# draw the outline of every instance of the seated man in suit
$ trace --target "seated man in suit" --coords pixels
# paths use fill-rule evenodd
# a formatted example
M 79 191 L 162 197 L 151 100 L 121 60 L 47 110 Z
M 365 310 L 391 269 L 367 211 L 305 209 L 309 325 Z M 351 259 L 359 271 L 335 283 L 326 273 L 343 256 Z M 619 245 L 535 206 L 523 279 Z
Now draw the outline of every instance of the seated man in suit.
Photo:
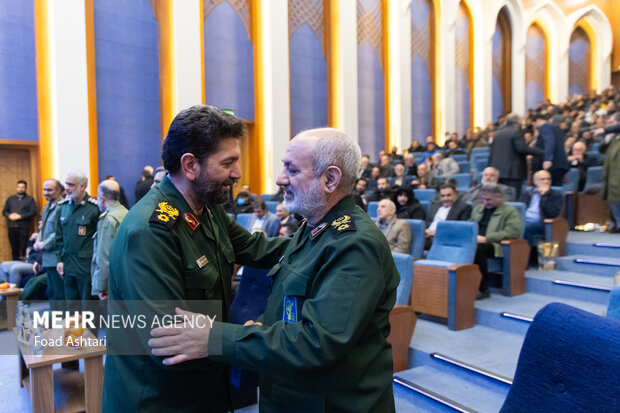
M 440 203 L 433 203 L 430 208 L 426 224 L 427 225 L 426 234 L 425 249 L 429 249 L 432 243 L 432 237 L 434 236 L 437 224 L 442 221 L 449 220 L 454 220 L 465 221 L 469 219 L 471 214 L 472 209 L 470 205 L 462 201 L 458 200 L 458 193 L 454 186 L 445 183 L 439 186 L 440 199 Z
M 592 166 L 596 166 L 600 164 L 597 159 L 591 156 L 586 153 L 586 146 L 582 141 L 577 141 L 572 147 L 572 151 L 570 156 L 568 156 L 568 160 L 571 168 L 578 168 L 579 173 L 578 190 L 580 192 L 584 190 L 587 174 L 587 169 Z
M 518 238 L 521 232 L 523 223 L 519 211 L 514 207 L 503 202 L 503 195 L 500 186 L 492 183 L 482 186 L 480 193 L 482 203 L 474 207 L 469 221 L 477 222 L 479 227 L 478 236 L 478 245 L 474 261 L 479 266 L 482 276 L 477 299 L 488 298 L 490 294 L 488 284 L 487 258 L 503 257 L 500 241 Z
M 464 200 L 467 202 L 471 202 L 474 206 L 482 204 L 482 195 L 481 190 L 484 185 L 491 184 L 496 184 L 500 189 L 502 193 L 502 198 L 504 202 L 510 202 L 514 201 L 514 190 L 512 187 L 499 183 L 499 171 L 493 167 L 486 167 L 482 173 L 481 182 L 469 189 L 465 195 Z
M 396 217 L 396 206 L 390 199 L 384 199 L 379 202 L 377 210 L 377 215 L 379 219 L 377 225 L 386 237 L 391 251 L 405 254 L 409 254 L 410 250 L 411 236 L 411 230 L 409 225 L 407 222 Z
M 533 175 L 533 181 L 535 188 L 529 191 L 522 193 L 520 201 L 527 205 L 524 237 L 528 242 L 532 248 L 533 252 L 530 257 L 530 262 L 535 265 L 537 256 L 536 247 L 537 243 L 542 237 L 544 233 L 544 220 L 546 219 L 559 217 L 562 210 L 562 206 L 563 198 L 561 193 L 551 189 L 552 176 L 547 170 L 540 170 Z
M 260 200 L 255 206 L 253 215 L 248 222 L 246 229 L 247 230 L 252 233 L 258 230 L 264 231 L 268 237 L 277 237 L 280 225 L 280 219 L 275 215 L 268 211 L 265 201 Z
M 373 201 L 379 201 L 383 199 L 387 199 L 391 198 L 392 192 L 389 185 L 387 178 L 383 177 L 379 177 L 377 181 L 377 189 L 370 200 Z

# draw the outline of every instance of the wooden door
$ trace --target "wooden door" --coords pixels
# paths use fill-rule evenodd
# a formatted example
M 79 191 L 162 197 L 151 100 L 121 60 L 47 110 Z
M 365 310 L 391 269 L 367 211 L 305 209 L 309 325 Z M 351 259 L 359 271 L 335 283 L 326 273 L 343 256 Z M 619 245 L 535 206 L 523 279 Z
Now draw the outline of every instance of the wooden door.
M 7 198 L 16 193 L 16 184 L 18 180 L 23 179 L 28 182 L 27 194 L 33 196 L 37 201 L 40 197 L 39 194 L 33 191 L 37 191 L 38 184 L 34 179 L 33 168 L 31 164 L 31 150 L 27 148 L 13 148 L 9 146 L 0 145 L 0 208 L 4 208 L 5 203 Z M 8 239 L 7 228 L 7 220 L 3 215 L 0 221 L 0 261 L 11 260 L 11 250 Z

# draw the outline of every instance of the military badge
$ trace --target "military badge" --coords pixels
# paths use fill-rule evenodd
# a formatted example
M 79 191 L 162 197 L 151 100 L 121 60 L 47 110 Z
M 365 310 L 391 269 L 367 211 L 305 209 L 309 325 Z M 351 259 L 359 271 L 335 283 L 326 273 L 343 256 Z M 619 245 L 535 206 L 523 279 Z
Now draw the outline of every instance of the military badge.
M 79 227 L 78 225 L 78 235 L 80 236 L 84 236 L 86 235 L 87 227 L 85 226 L 80 225 Z
M 196 260 L 196 262 L 199 267 L 199 268 L 203 268 L 208 262 L 208 259 L 204 255 L 200 257 L 200 258 Z
M 352 219 L 349 215 L 344 215 L 339 218 L 331 222 L 332 233 L 336 236 L 343 232 L 348 231 L 356 231 L 355 225 Z
M 192 231 L 196 230 L 200 224 L 199 222 L 194 215 L 188 212 L 187 211 L 184 215 L 184 219 L 185 221 Z
M 297 297 L 284 296 L 283 305 L 283 321 L 288 322 L 298 322 L 297 301 Z
M 179 215 L 179 211 L 165 201 L 162 202 L 160 202 L 150 218 L 149 222 L 154 223 L 160 223 L 171 229 Z
M 311 231 L 311 237 L 313 238 L 315 237 L 323 231 L 327 226 L 328 225 L 327 222 L 325 222 L 316 227 Z

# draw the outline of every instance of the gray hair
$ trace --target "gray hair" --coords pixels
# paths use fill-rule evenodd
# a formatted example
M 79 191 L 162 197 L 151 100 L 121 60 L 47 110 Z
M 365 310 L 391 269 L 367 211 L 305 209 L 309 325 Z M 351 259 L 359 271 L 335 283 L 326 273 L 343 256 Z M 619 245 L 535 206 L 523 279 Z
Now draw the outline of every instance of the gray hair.
M 76 178 L 77 182 L 81 185 L 85 185 L 85 187 L 88 183 L 88 178 L 84 172 L 76 170 L 75 170 L 68 172 L 66 176 L 67 178 L 71 177 Z
M 384 199 L 378 202 L 381 203 L 385 203 L 391 211 L 395 213 L 396 211 L 396 206 L 394 202 L 392 200 L 388 199 Z
M 480 194 L 481 193 L 496 195 L 500 194 L 501 196 L 502 192 L 500 188 L 497 184 L 492 183 L 488 183 L 488 184 L 483 185 L 480 190 Z
M 315 177 L 319 177 L 326 171 L 329 166 L 336 166 L 341 170 L 342 174 L 340 182 L 340 186 L 348 192 L 354 187 L 355 183 L 361 172 L 361 149 L 352 139 L 342 132 L 332 128 L 331 132 L 319 137 L 312 151 L 312 161 Z

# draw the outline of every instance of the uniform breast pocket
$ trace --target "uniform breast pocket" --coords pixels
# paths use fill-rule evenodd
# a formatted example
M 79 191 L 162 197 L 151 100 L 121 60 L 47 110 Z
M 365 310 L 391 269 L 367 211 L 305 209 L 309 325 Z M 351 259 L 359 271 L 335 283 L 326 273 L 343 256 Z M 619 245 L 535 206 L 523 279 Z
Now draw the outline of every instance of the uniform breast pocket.
M 282 320 L 288 322 L 300 322 L 304 302 L 307 295 L 307 291 L 309 282 L 308 278 L 295 273 L 287 273 L 287 274 L 282 283 L 284 298 L 283 296 Z
M 186 299 L 191 300 L 213 299 L 216 298 L 216 294 L 215 290 L 216 282 L 219 276 L 214 266 L 208 263 L 206 266 L 186 271 L 184 275 L 185 281 Z

